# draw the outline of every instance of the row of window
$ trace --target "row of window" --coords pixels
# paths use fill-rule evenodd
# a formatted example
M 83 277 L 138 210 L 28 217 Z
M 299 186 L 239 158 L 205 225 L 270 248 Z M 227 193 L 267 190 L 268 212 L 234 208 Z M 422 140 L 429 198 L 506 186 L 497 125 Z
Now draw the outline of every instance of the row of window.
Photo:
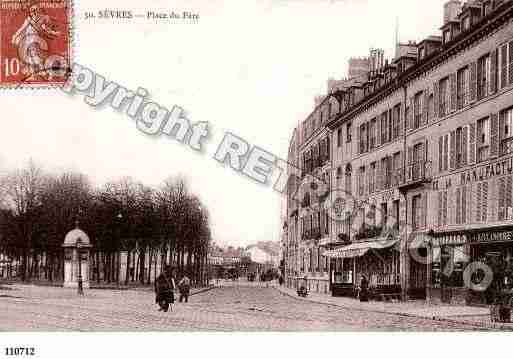
M 358 153 L 364 153 L 396 139 L 400 136 L 402 131 L 401 110 L 401 104 L 398 104 L 392 109 L 385 111 L 379 116 L 374 118 L 367 122 L 360 125 L 358 129 Z
M 479 182 L 474 185 L 467 185 L 445 190 L 438 191 L 437 196 L 437 210 L 438 216 L 437 221 L 437 225 L 441 227 L 453 224 L 459 225 L 473 223 L 485 223 L 491 220 L 513 220 L 513 214 L 512 193 L 513 178 L 510 174 L 497 180 L 497 218 L 492 218 L 492 211 L 490 207 L 490 200 L 493 199 L 490 193 L 491 186 L 488 180 Z M 449 212 L 448 207 L 451 207 L 450 202 L 454 211 L 454 218 L 449 218 Z
M 324 237 L 330 233 L 330 219 L 328 214 L 325 210 L 321 210 L 305 216 L 301 218 L 301 231 L 303 240 L 316 239 L 320 239 Z
M 323 166 L 326 162 L 330 161 L 330 140 L 328 136 L 319 142 L 303 153 L 302 159 L 303 167 L 303 176 L 307 174 L 311 174 L 315 169 Z
M 493 114 L 476 122 L 456 129 L 439 137 L 438 142 L 438 170 L 441 172 L 456 169 L 479 162 L 482 162 L 498 156 L 509 154 L 513 152 L 513 107 L 497 114 Z
M 313 248 L 306 252 L 303 248 L 301 251 L 301 272 L 306 272 L 306 271 L 314 273 L 315 272 L 319 273 L 322 272 L 328 272 L 328 268 L 329 262 L 328 258 L 322 255 L 321 249 L 317 248 Z

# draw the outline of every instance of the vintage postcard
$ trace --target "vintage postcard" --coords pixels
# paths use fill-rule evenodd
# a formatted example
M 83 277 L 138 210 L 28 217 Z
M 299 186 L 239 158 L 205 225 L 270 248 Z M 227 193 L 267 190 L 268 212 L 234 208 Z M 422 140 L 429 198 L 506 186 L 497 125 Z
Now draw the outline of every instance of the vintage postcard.
M 169 333 L 201 332 L 302 333 L 320 341 L 319 332 L 339 333 L 332 339 L 352 348 L 355 354 L 385 355 L 382 345 L 368 345 L 367 333 L 513 332 L 513 0 L 388 0 L 153 0 L 0 0 L 0 108 L 3 126 L 0 132 L 0 330 L 8 333 L 117 332 L 128 357 L 139 355 L 137 344 L 120 333 L 155 334 L 148 339 L 179 340 Z M 1 357 L 48 357 L 39 341 L 0 340 Z M 303 342 L 285 334 L 275 348 L 292 348 L 307 357 Z M 100 355 L 95 345 L 84 348 L 80 355 Z M 328 355 L 338 347 L 330 342 L 318 346 Z M 420 345 L 435 353 L 436 346 L 409 343 L 415 350 Z M 199 352 L 213 347 L 191 344 Z M 353 343 L 350 332 L 361 334 Z

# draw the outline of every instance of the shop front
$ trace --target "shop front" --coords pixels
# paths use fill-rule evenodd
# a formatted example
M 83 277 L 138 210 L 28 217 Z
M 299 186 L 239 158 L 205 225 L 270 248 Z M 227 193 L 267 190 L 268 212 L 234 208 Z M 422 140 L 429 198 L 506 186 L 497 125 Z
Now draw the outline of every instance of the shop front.
M 330 284 L 331 292 L 333 296 L 340 296 L 353 297 L 357 296 L 359 285 L 363 274 L 368 280 L 371 293 L 376 294 L 378 297 L 400 293 L 400 277 L 399 273 L 400 263 L 400 256 L 397 248 L 398 240 L 381 238 L 377 240 L 362 242 L 357 242 L 325 253 L 325 256 L 331 259 Z
M 513 229 L 502 228 L 472 229 L 450 233 L 438 233 L 433 235 L 430 241 L 431 245 L 430 277 L 429 298 L 433 303 L 479 305 L 488 305 L 493 303 L 500 297 L 513 294 Z
M 430 241 L 430 259 L 428 262 L 428 267 L 430 271 L 428 281 L 428 300 L 433 303 L 454 304 L 465 304 L 468 290 L 465 285 L 463 278 L 463 274 L 469 262 L 469 256 L 468 254 L 469 248 L 466 234 L 460 233 L 450 233 L 444 234 L 440 233 L 433 236 Z
M 470 248 L 470 258 L 472 262 L 486 265 L 493 274 L 490 282 L 483 291 L 470 290 L 468 298 L 469 304 L 492 304 L 500 297 L 513 294 L 513 228 L 508 229 L 496 230 L 491 230 L 479 232 L 472 232 L 467 235 Z M 486 276 L 486 272 L 478 273 L 473 273 L 474 278 L 471 279 L 476 281 L 483 280 Z

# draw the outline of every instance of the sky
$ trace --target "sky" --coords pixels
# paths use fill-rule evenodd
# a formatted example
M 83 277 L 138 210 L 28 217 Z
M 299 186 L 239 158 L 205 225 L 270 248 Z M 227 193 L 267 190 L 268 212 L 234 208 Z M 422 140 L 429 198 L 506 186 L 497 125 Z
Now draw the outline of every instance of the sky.
M 246 246 L 256 241 L 280 240 L 282 196 L 269 187 L 258 184 L 215 161 L 213 156 L 225 133 L 230 132 L 282 158 L 286 158 L 292 130 L 313 110 L 314 97 L 326 93 L 326 79 L 346 77 L 348 57 L 367 56 L 371 47 L 384 48 L 387 59 L 393 56 L 397 19 L 401 41 L 421 40 L 430 35 L 438 35 L 443 16 L 443 1 L 363 0 L 176 0 L 133 1 L 129 0 L 76 0 L 74 51 L 75 61 L 130 89 L 144 88 L 149 91 L 151 99 L 168 108 L 178 105 L 184 108 L 192 122 L 208 121 L 212 137 L 207 141 L 205 153 L 198 153 L 172 139 L 149 137 L 137 130 L 133 120 L 109 108 L 93 109 L 85 103 L 80 95 L 69 96 L 58 90 L 0 90 L 0 107 L 3 127 L 0 131 L 0 171 L 25 166 L 30 157 L 48 171 L 76 170 L 85 173 L 97 185 L 128 175 L 149 185 L 157 186 L 170 176 L 182 175 L 188 178 L 192 190 L 198 194 L 210 211 L 214 241 L 222 245 Z M 201 15 L 198 23 L 170 23 L 140 20 L 135 21 L 85 20 L 85 12 L 106 9 L 114 9 L 191 12 Z

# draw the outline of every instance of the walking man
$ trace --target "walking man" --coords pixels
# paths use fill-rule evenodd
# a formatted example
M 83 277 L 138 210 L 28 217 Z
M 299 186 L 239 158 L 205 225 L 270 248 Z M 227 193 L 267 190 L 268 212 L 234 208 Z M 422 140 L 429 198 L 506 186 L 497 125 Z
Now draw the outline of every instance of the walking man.
M 156 302 L 160 307 L 159 311 L 167 312 L 170 307 L 173 312 L 174 294 L 175 284 L 174 279 L 172 274 L 172 270 L 170 266 L 166 266 L 164 270 L 158 277 L 155 282 Z
M 179 302 L 181 303 L 185 298 L 185 303 L 188 303 L 189 293 L 190 295 L 190 280 L 187 275 L 185 273 L 183 277 L 178 284 L 180 293 Z

